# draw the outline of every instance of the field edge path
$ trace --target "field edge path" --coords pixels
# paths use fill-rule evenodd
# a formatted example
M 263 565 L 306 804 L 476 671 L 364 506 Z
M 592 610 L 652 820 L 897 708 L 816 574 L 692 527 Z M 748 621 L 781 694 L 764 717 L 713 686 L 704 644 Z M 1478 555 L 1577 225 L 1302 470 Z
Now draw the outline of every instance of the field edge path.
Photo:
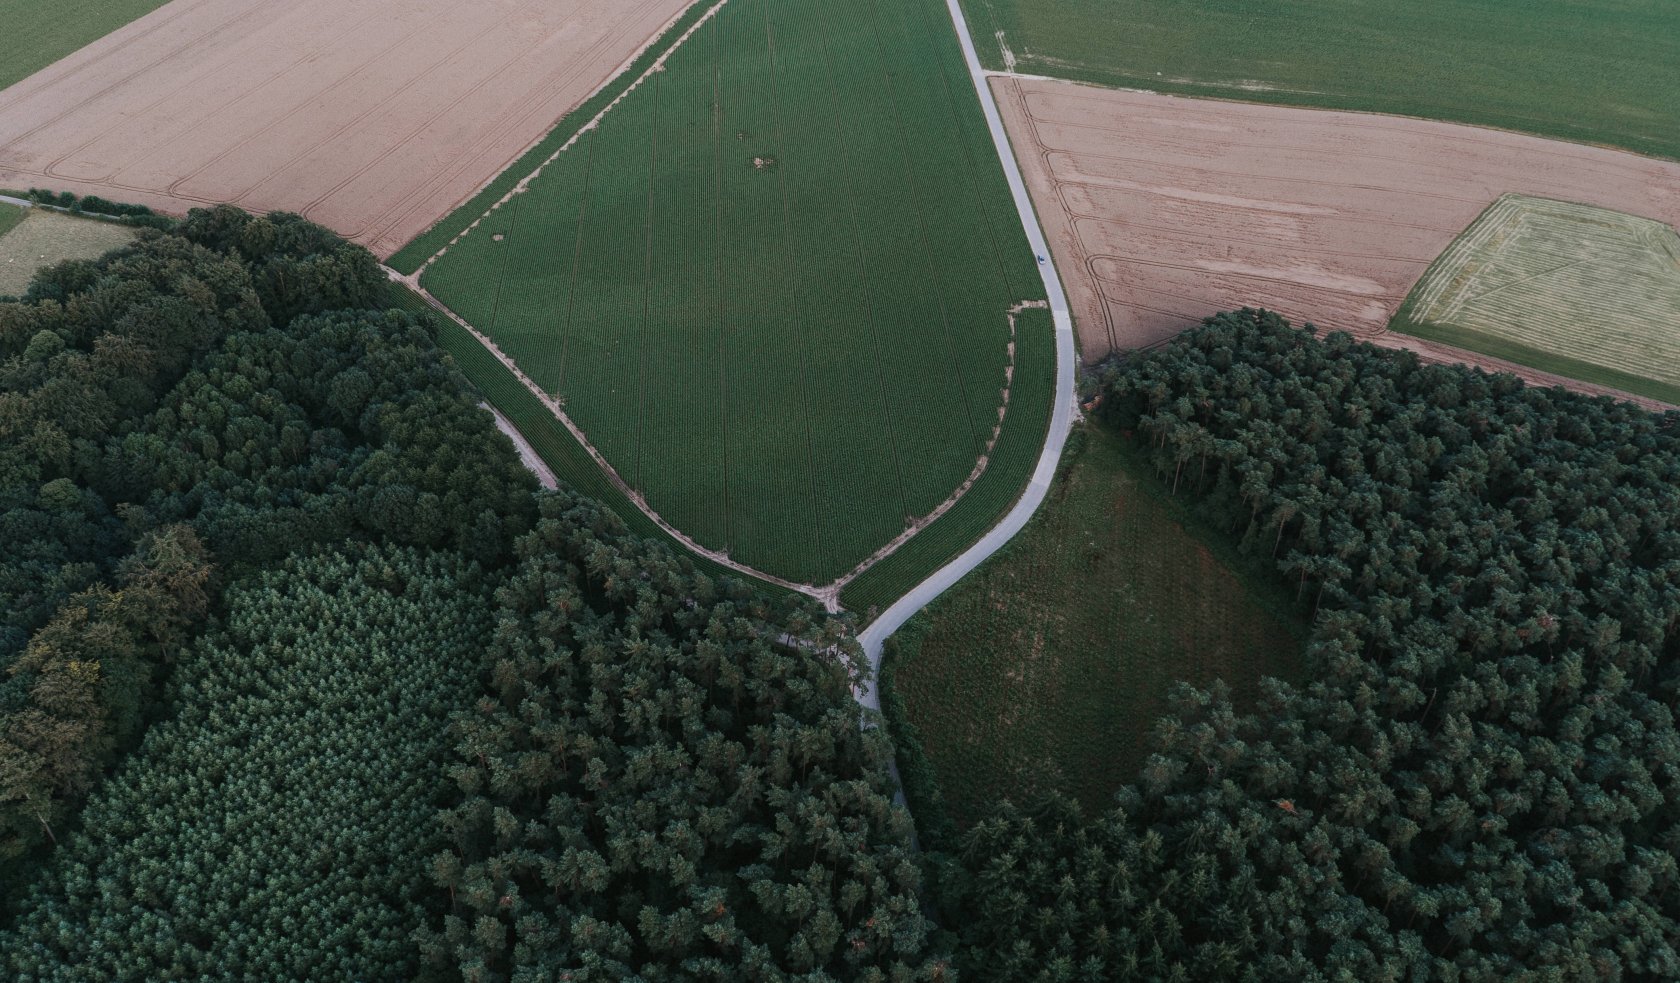
M 1051 254 L 978 55 L 959 0 L 946 0 L 953 24 L 1028 241 L 1037 257 L 1054 324 L 1056 347 L 1056 382 L 1051 421 L 1040 456 L 1028 485 L 1009 513 L 969 548 L 930 575 L 887 608 L 857 636 L 868 660 L 868 679 L 855 693 L 858 703 L 871 710 L 880 711 L 878 676 L 884 641 L 913 616 L 1006 544 L 1028 523 L 1048 493 L 1073 421 L 1076 353 L 1071 314 Z

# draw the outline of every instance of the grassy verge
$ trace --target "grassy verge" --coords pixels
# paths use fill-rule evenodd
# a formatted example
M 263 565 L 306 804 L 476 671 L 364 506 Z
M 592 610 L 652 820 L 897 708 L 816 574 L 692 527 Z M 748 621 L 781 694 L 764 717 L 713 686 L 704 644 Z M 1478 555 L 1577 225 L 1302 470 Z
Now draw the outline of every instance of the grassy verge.
M 1052 789 L 1073 795 L 1089 809 L 1100 809 L 1146 759 L 1153 724 L 1168 709 L 1167 694 L 1178 680 L 1203 685 L 1224 678 L 1242 703 L 1262 676 L 1298 679 L 1306 629 L 1288 592 L 1264 566 L 1239 557 L 1233 545 L 1204 527 L 1152 477 L 1116 435 L 1090 426 L 1075 433 L 1046 506 L 1022 535 L 924 612 L 925 625 L 900 647 L 893 670 L 893 690 L 935 775 L 952 822 L 966 826 L 1000 798 L 1026 801 Z
M 902 662 L 915 660 L 930 625 L 923 617 L 915 617 L 885 642 L 877 679 L 882 713 L 893 743 L 900 783 L 916 827 L 920 848 L 927 853 L 952 852 L 957 848 L 957 831 L 945 803 L 934 764 L 927 754 L 918 729 L 910 720 L 904 700 L 897 687 L 897 669 Z
M 405 274 L 411 274 L 507 193 L 527 174 L 564 144 L 585 124 L 618 98 L 670 45 L 696 22 L 712 4 L 706 0 L 693 4 L 621 73 L 560 120 L 538 144 L 465 203 L 395 253 L 386 261 L 389 266 Z
M 1584 382 L 1606 386 L 1680 406 L 1680 387 L 1567 357 L 1509 340 L 1452 326 L 1412 321 L 1402 311 L 1390 324 L 1390 330 L 1427 340 L 1439 342 Z
M 1255 3 L 1251 0 L 963 0 L 982 59 L 990 69 L 1005 69 L 1004 44 L 1012 51 L 1018 71 L 1107 85 L 1250 101 L 1407 115 L 1510 129 L 1680 159 L 1680 100 L 1674 99 L 1680 54 L 1680 4 L 1662 0 L 1586 4 L 1568 0 L 1435 0 L 1429 3 L 1348 3 L 1343 0 L 1292 0 L 1288 3 Z
M 23 208 L 8 204 L 0 203 L 0 237 L 4 235 L 23 221 L 28 212 Z

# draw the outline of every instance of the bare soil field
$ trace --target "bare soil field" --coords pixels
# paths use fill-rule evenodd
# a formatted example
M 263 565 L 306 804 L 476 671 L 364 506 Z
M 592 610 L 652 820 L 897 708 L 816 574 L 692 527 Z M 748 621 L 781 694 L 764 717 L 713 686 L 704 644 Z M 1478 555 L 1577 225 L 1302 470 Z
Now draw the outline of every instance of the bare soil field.
M 294 210 L 387 256 L 467 198 L 612 76 L 686 7 L 690 0 L 310 0 L 281 4 L 249 0 L 175 0 L 0 93 L 0 186 L 39 186 L 132 201 L 175 213 L 206 203 L 231 202 L 253 211 Z
M 1069 292 L 1085 359 L 1158 343 L 1214 312 L 1244 305 L 1271 308 L 1291 318 L 1440 357 L 1386 331 L 1389 321 L 1430 263 L 1502 193 L 1516 192 L 1601 206 L 1675 225 L 1680 222 L 1680 165 L 1617 151 L 1474 127 L 1397 117 L 1192 99 L 1033 78 L 994 76 L 992 83 Z M 1506 370 L 1510 364 L 1469 356 L 1463 359 Z

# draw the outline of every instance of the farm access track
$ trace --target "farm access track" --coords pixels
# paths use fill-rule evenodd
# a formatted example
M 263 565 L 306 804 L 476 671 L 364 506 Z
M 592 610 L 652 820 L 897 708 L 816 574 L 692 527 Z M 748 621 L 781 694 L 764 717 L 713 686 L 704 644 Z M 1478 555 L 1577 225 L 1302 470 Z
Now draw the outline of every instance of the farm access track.
M 1009 403 L 1015 365 L 1017 318 L 1024 310 L 1048 308 L 1046 300 L 1019 303 L 1007 311 L 1010 334 L 1005 377 L 996 423 L 982 453 L 966 479 L 935 510 L 913 520 L 905 530 L 842 576 L 825 585 L 806 584 L 784 579 L 733 560 L 726 552 L 705 547 L 670 523 L 649 505 L 644 494 L 632 487 L 590 441 L 585 433 L 565 411 L 562 405 L 524 372 L 496 343 L 425 289 L 418 282 L 419 272 L 406 276 L 388 267 L 382 267 L 391 280 L 403 285 L 462 328 L 497 359 L 561 423 L 607 477 L 649 520 L 692 552 L 738 573 L 817 599 L 831 614 L 841 611 L 839 596 L 848 584 L 899 549 L 923 529 L 949 511 L 984 473 L 989 463 L 989 454 L 999 439 Z M 492 409 L 502 430 L 513 426 Z
M 664 69 L 669 58 L 723 9 L 729 0 L 720 0 L 705 11 L 621 92 L 473 221 L 406 276 L 387 266 L 387 276 L 408 288 L 471 335 L 506 368 L 563 425 L 606 476 L 649 520 L 692 552 L 742 574 L 814 598 L 832 612 L 840 611 L 840 593 L 855 579 L 897 551 L 928 526 L 946 514 L 974 485 L 986 471 L 1006 418 L 1016 364 L 1018 315 L 1024 310 L 1049 308 L 1047 301 L 1019 301 L 1005 311 L 1009 330 L 1006 361 L 996 420 L 984 442 L 977 440 L 975 463 L 963 481 L 938 505 L 922 516 L 906 515 L 906 526 L 900 533 L 838 578 L 826 584 L 802 583 L 770 574 L 731 558 L 727 551 L 705 547 L 671 523 L 650 505 L 644 492 L 636 490 L 606 458 L 558 400 L 522 370 L 496 342 L 419 284 L 422 275 L 454 245 L 473 233 L 491 215 L 526 192 L 545 169 L 573 147 L 635 90 Z

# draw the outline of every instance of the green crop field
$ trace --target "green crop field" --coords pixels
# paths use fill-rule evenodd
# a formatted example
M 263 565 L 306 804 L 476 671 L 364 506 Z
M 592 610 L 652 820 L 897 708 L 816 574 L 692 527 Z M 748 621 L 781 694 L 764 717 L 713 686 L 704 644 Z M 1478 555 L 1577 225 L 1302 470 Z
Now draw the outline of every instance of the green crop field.
M 6 213 L 17 210 L 5 205 L 0 213 L 0 296 L 22 295 L 37 270 L 70 259 L 93 259 L 134 239 L 135 231 L 128 226 L 66 215 L 40 208 L 31 209 L 15 219 Z
M 1518 195 L 1505 195 L 1493 204 L 1426 271 L 1393 321 L 1392 329 L 1590 382 L 1606 385 L 1673 403 L 1680 403 L 1680 233 L 1660 222 L 1595 207 Z
M 748 580 L 759 592 L 775 598 L 789 593 L 783 587 L 742 575 L 702 557 L 694 555 L 638 510 L 608 478 L 547 408 L 521 384 L 514 374 L 465 330 L 434 311 L 420 296 L 395 284 L 387 301 L 394 307 L 434 316 L 438 329 L 438 346 L 450 353 L 462 375 L 511 422 L 558 478 L 576 491 L 612 509 L 636 535 L 667 544 L 674 552 L 689 556 L 699 570 L 714 578 Z
M 71 53 L 163 5 L 166 0 L 59 0 L 53 3 L 42 0 L 0 0 L 0 90 L 8 87 Z
M 1055 383 L 1055 349 L 1052 318 L 1048 309 L 1028 309 L 1018 316 L 1016 361 L 1008 421 L 989 457 L 988 468 L 952 509 L 882 561 L 869 568 L 845 587 L 840 598 L 844 608 L 864 615 L 886 608 L 929 574 L 974 543 L 1011 508 L 1024 490 L 1025 478 L 1036 466 L 1049 422 Z
M 730 0 L 655 72 L 424 272 L 422 285 L 490 337 L 532 378 L 556 396 L 620 475 L 677 529 L 741 562 L 788 579 L 820 583 L 842 575 L 944 501 L 968 476 L 996 426 L 1010 354 L 1008 308 L 1043 294 L 944 6 L 937 1 Z M 1041 430 L 1049 394 L 1012 395 L 1006 426 Z M 1020 487 L 1032 462 L 1014 452 L 987 473 Z M 1049 319 L 1025 318 L 1021 330 L 1044 333 L 1017 350 L 1049 343 Z
M 1149 729 L 1167 708 L 1167 692 L 1179 679 L 1204 686 L 1221 677 L 1239 694 L 1251 694 L 1261 676 L 1294 679 L 1300 671 L 1303 628 L 1294 617 L 1291 596 L 1187 517 L 1151 476 L 1133 475 L 1121 439 L 1093 425 L 1075 432 L 1047 503 L 1026 530 L 996 556 L 928 608 L 903 632 L 892 669 L 893 686 L 918 734 L 953 819 L 965 826 L 1002 797 L 1023 803 L 1051 789 L 1075 796 L 1089 809 L 1102 809 L 1120 786 L 1133 777 L 1147 755 Z
M 1287 3 L 1258 3 L 1253 0 L 962 0 L 983 59 L 991 69 L 1005 69 L 1007 45 L 1018 71 L 1121 86 L 1296 105 L 1384 112 L 1502 127 L 1680 159 L 1680 5 L 1670 0 L 1621 0 L 1586 4 L 1575 0 L 1433 0 L 1429 2 L 1351 3 L 1346 0 L 1293 0 Z

